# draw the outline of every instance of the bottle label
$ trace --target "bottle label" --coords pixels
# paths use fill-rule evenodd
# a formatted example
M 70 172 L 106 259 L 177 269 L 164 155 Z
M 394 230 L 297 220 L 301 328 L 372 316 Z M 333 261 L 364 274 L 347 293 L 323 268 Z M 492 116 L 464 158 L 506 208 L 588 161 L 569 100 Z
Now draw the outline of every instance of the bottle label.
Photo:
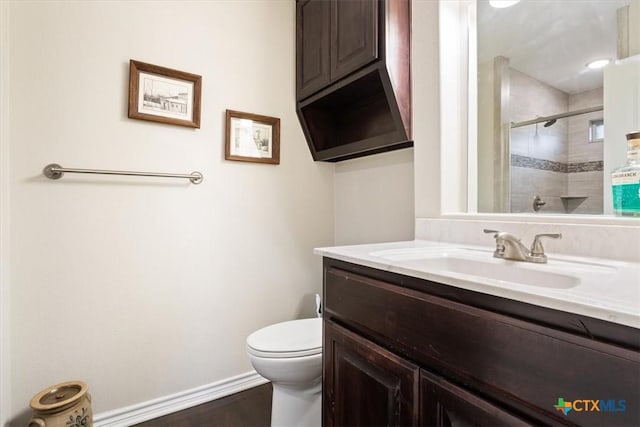
M 613 172 L 612 174 L 612 184 L 615 185 L 640 183 L 640 170 L 633 170 L 629 171 Z
M 640 139 L 632 139 L 634 140 L 629 140 L 627 143 L 627 159 L 630 160 L 635 160 L 640 159 Z
M 625 171 L 623 172 L 614 172 L 612 175 L 612 185 L 613 207 L 614 211 L 619 212 L 640 212 L 640 171 Z

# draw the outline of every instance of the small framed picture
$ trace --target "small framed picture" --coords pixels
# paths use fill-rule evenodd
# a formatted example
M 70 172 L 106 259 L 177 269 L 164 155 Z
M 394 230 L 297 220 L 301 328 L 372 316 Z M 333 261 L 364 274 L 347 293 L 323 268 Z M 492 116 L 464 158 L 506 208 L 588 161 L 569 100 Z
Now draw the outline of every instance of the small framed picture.
M 266 116 L 230 110 L 226 110 L 225 159 L 274 164 L 280 164 L 280 119 Z
M 129 102 L 128 117 L 132 118 L 196 128 L 200 128 L 200 112 L 202 77 L 198 75 L 133 60 L 130 60 L 129 93 Z

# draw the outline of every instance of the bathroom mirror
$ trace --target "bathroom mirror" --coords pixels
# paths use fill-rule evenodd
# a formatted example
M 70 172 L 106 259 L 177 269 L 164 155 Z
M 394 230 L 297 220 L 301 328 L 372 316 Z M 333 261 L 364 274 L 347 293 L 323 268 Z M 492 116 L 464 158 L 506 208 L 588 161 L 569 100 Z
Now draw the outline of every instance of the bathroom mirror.
M 471 3 L 470 19 L 477 18 L 470 28 L 477 31 L 470 38 L 470 61 L 478 66 L 470 68 L 470 85 L 477 81 L 477 98 L 469 101 L 477 108 L 477 188 L 478 212 L 561 214 L 585 214 L 598 215 L 611 213 L 610 171 L 624 163 L 626 156 L 625 134 L 639 126 L 640 35 L 640 0 L 522 0 L 518 2 L 492 2 L 482 0 Z M 514 3 L 509 7 L 496 7 L 495 3 Z M 601 68 L 592 62 L 604 59 Z

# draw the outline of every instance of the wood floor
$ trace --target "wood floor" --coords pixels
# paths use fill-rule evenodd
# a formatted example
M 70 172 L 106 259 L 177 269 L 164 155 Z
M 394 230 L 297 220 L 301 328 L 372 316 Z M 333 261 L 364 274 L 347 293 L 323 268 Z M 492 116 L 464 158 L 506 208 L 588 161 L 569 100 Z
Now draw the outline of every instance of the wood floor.
M 272 388 L 271 382 L 257 387 L 220 399 L 162 417 L 137 424 L 136 427 L 259 427 L 270 427 Z

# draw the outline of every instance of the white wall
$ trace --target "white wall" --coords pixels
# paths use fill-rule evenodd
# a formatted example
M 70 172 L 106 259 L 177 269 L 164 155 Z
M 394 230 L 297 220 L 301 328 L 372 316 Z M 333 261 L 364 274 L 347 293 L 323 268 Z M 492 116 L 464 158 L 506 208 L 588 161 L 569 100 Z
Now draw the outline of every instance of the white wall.
M 494 60 L 478 64 L 478 105 L 477 109 L 478 117 L 477 124 L 478 164 L 477 168 L 478 174 L 477 182 L 478 202 L 478 206 L 477 210 L 480 212 L 491 212 L 495 210 L 494 199 L 495 194 L 494 175 L 494 155 L 495 150 L 494 123 L 495 120 L 494 115 L 497 109 L 494 105 L 495 90 L 494 85 Z
M 629 10 L 629 56 L 632 56 L 640 54 L 640 2 L 636 1 L 630 3 Z
M 7 76 L 9 55 L 9 6 L 8 2 L 0 2 L 0 426 L 4 425 L 10 411 L 11 403 L 11 389 L 10 385 L 11 375 L 9 355 L 9 338 L 11 333 L 9 323 L 10 304 L 9 281 L 9 194 L 10 190 L 9 181 L 9 173 L 10 169 L 8 135 L 9 112 L 8 103 L 9 84 Z
M 412 82 L 414 155 L 415 213 L 416 218 L 433 218 L 441 215 L 444 200 L 450 193 L 454 199 L 459 196 L 458 188 L 447 189 L 441 185 L 441 168 L 446 167 L 445 159 L 441 159 L 441 122 L 440 105 L 441 101 L 440 86 L 439 8 L 438 1 L 421 1 L 417 0 L 412 2 L 412 44 L 414 48 L 412 52 Z M 451 53 L 457 55 L 455 51 Z M 441 97 L 446 100 L 446 96 Z
M 321 265 L 311 248 L 334 243 L 333 164 L 313 163 L 294 111 L 295 5 L 291 0 L 184 2 L 114 2 L 56 1 L 10 2 L 10 21 L 9 60 L 9 70 L 11 128 L 8 141 L 3 138 L 3 153 L 10 151 L 10 208 L 2 212 L 11 219 L 10 253 L 10 286 L 10 350 L 2 349 L 3 360 L 11 356 L 11 411 L 2 413 L 5 421 L 24 413 L 31 397 L 45 386 L 69 379 L 88 381 L 96 414 L 224 379 L 251 370 L 243 342 L 248 333 L 269 323 L 313 314 L 310 294 L 320 291 Z M 135 59 L 203 75 L 202 126 L 200 130 L 127 119 L 128 60 Z M 224 161 L 224 110 L 228 108 L 281 118 L 281 162 L 280 166 Z M 190 173 L 196 169 L 205 175 L 202 185 L 152 178 L 68 176 L 57 182 L 42 177 L 41 169 L 51 161 L 70 167 Z
M 336 163 L 335 176 L 335 244 L 340 245 L 391 241 L 414 240 L 414 192 L 413 149 L 405 149 Z

